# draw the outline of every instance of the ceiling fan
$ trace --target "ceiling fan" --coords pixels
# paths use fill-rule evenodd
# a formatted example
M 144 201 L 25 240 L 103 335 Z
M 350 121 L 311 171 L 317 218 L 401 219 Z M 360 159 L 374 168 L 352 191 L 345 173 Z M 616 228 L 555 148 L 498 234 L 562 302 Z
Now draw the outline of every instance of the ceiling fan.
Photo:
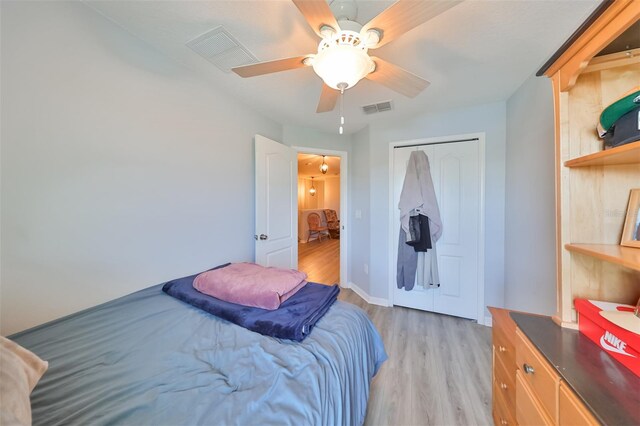
M 233 68 L 234 72 L 242 77 L 250 77 L 299 68 L 312 66 L 317 75 L 321 77 L 324 82 L 316 113 L 332 111 L 340 94 L 354 86 L 363 78 L 382 84 L 393 90 L 411 98 L 416 96 L 430 84 L 427 80 L 421 78 L 399 67 L 374 56 L 369 56 L 368 49 L 378 48 L 392 41 L 417 26 L 424 23 L 454 6 L 462 1 L 399 0 L 363 26 L 347 16 L 341 14 L 337 20 L 326 0 L 292 0 L 316 34 L 322 39 L 319 44 L 317 53 L 265 62 Z

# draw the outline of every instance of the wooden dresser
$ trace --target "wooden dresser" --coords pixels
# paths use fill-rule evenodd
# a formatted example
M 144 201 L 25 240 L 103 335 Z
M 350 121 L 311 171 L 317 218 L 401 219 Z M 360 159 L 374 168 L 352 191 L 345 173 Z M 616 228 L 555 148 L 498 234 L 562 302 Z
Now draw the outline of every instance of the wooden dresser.
M 494 423 L 497 425 L 507 426 L 516 424 L 516 366 L 515 347 L 516 327 L 507 310 L 495 308 L 489 308 L 493 317 L 492 335 L 493 345 L 492 366 L 493 364 L 493 380 L 492 384 L 493 390 L 493 413 Z
M 497 426 L 520 425 L 567 425 L 640 424 L 640 379 L 577 331 L 561 328 L 548 317 L 521 313 L 513 313 L 504 309 L 490 308 L 493 320 L 493 419 Z

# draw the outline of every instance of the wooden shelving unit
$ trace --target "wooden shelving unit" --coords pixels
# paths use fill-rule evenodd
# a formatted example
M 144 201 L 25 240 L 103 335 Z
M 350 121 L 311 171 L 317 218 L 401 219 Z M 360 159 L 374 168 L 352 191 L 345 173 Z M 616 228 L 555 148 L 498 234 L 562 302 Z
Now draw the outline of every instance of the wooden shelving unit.
M 624 247 L 619 245 L 607 244 L 566 244 L 565 247 L 567 250 L 585 255 L 625 267 L 636 271 L 640 271 L 640 248 Z
M 557 293 L 558 298 L 556 322 L 567 327 L 575 327 L 578 322 L 573 300 L 581 298 L 631 304 L 635 304 L 640 296 L 640 249 L 619 245 L 631 189 L 640 187 L 640 141 L 603 151 L 603 143 L 594 129 L 604 108 L 638 85 L 640 78 L 640 63 L 635 51 L 627 50 L 604 56 L 596 56 L 640 19 L 640 0 L 617 0 L 611 3 L 577 36 L 558 53 L 553 63 L 543 71 L 552 80 L 554 93 L 556 166 Z
M 563 164 L 567 167 L 577 167 L 600 166 L 622 165 L 633 164 L 640 164 L 640 141 L 607 150 L 576 158 L 569 160 Z

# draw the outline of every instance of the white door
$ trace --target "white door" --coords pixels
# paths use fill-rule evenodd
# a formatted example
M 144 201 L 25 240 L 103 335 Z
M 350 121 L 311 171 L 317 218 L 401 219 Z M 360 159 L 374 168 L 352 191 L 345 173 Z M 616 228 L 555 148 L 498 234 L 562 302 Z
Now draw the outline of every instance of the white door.
M 478 280 L 481 208 L 480 199 L 482 188 L 479 159 L 480 155 L 479 144 L 476 140 L 471 142 L 446 143 L 394 149 L 393 196 L 394 207 L 397 207 L 409 158 L 412 151 L 421 150 L 425 152 L 429 159 L 433 181 L 443 224 L 443 234 L 436 244 L 438 256 L 438 263 L 441 286 L 437 288 L 426 289 L 418 282 L 412 291 L 394 288 L 394 304 L 407 307 L 452 315 L 467 318 L 477 319 L 478 293 L 479 284 Z M 400 222 L 398 208 L 392 219 L 396 227 L 395 238 L 392 242 L 394 259 L 397 259 L 397 250 Z
M 297 169 L 296 152 L 291 148 L 262 136 L 255 135 L 255 171 L 256 175 L 255 210 L 256 218 L 255 241 L 255 263 L 265 266 L 273 266 L 285 268 L 297 268 L 297 185 Z

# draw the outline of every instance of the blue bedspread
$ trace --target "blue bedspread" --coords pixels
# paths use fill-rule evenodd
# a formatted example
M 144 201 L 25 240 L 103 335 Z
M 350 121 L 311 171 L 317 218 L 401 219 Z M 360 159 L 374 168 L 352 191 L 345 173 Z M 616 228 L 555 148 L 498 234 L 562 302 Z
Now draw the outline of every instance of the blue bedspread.
M 339 286 L 329 286 L 313 283 L 308 283 L 287 300 L 277 310 L 268 310 L 231 303 L 209 296 L 198 291 L 193 286 L 193 282 L 197 274 L 167 282 L 162 289 L 166 293 L 184 302 L 199 308 L 209 313 L 261 334 L 286 339 L 301 341 L 307 337 L 317 322 L 327 311 L 335 301 L 340 290 Z M 227 264 L 219 266 L 215 269 L 227 266 Z
M 386 357 L 381 338 L 366 314 L 355 306 L 339 301 L 333 304 L 308 338 L 301 342 L 282 340 L 258 334 L 218 318 L 166 295 L 158 285 L 73 315 L 10 337 L 49 362 L 49 369 L 32 393 L 33 424 L 51 425 L 62 424 L 193 425 L 256 425 L 279 424 L 304 425 L 359 425 L 364 421 L 371 380 Z

